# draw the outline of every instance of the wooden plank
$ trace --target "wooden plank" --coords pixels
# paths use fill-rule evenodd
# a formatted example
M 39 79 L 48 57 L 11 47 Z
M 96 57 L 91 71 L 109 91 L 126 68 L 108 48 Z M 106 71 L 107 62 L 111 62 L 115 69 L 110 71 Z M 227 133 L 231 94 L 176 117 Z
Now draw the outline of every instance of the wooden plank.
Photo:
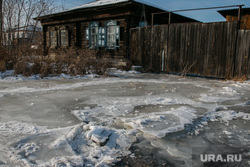
M 238 35 L 237 51 L 237 55 L 235 64 L 236 64 L 235 78 L 239 79 L 244 78 L 242 79 L 246 79 L 250 77 L 250 57 L 250 31 L 248 30 L 239 30 Z
M 134 50 L 138 49 L 140 52 L 134 52 L 133 55 L 137 54 L 140 59 L 140 63 L 147 71 L 152 70 L 158 72 L 162 71 L 162 50 L 166 54 L 165 61 L 165 67 L 163 67 L 166 72 L 177 73 L 187 72 L 193 74 L 211 77 L 228 78 L 232 78 L 234 66 L 236 67 L 236 76 L 249 75 L 250 71 L 249 66 L 250 62 L 249 53 L 250 42 L 249 31 L 240 32 L 238 39 L 238 43 L 236 46 L 237 38 L 237 22 L 223 22 L 219 23 L 209 23 L 205 24 L 201 23 L 177 24 L 170 24 L 169 42 L 168 39 L 168 25 L 153 26 L 152 40 L 151 37 L 151 27 L 146 28 L 132 29 L 131 32 L 137 30 L 136 35 L 132 35 L 131 46 L 134 46 Z M 237 49 L 238 56 L 234 62 L 235 49 Z M 153 64 L 151 68 L 151 55 Z M 184 71 L 188 69 L 190 71 Z

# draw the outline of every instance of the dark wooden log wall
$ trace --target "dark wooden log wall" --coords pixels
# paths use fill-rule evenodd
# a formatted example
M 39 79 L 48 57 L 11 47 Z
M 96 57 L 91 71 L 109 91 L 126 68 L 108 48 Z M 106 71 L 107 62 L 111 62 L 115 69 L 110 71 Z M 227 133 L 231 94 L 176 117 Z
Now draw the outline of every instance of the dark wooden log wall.
M 128 50 L 129 42 L 129 32 L 127 24 L 127 20 L 124 18 L 117 18 L 115 19 L 120 27 L 120 47 L 116 49 L 112 50 L 108 50 L 103 47 L 99 47 L 99 49 L 89 49 L 88 45 L 88 41 L 86 41 L 86 36 L 85 31 L 86 29 L 92 21 L 85 21 L 70 23 L 60 24 L 54 25 L 44 26 L 44 34 L 46 34 L 44 38 L 44 40 L 47 44 L 45 46 L 46 55 L 60 55 L 60 52 L 72 52 L 69 54 L 73 55 L 82 54 L 79 56 L 86 56 L 93 59 L 98 58 L 106 59 L 110 61 L 113 61 L 114 65 L 119 65 L 115 63 L 122 63 L 127 61 L 129 49 Z M 49 45 L 49 33 L 45 33 L 48 32 L 54 28 L 54 29 L 58 29 L 62 26 L 66 26 L 68 31 L 69 31 L 69 47 L 65 48 L 57 47 L 52 49 Z M 99 20 L 94 20 L 98 22 L 100 27 L 104 27 L 106 22 L 112 19 L 103 19 Z
M 241 77 L 249 74 L 249 58 L 250 52 L 249 45 L 250 47 L 249 31 L 237 31 L 237 22 L 222 22 L 218 23 L 206 23 L 171 24 L 168 32 L 168 25 L 148 27 L 144 28 L 131 29 L 131 60 L 134 64 L 143 66 L 146 71 L 176 73 L 186 73 L 211 77 L 226 78 Z M 165 61 L 163 68 L 162 66 L 162 61 Z

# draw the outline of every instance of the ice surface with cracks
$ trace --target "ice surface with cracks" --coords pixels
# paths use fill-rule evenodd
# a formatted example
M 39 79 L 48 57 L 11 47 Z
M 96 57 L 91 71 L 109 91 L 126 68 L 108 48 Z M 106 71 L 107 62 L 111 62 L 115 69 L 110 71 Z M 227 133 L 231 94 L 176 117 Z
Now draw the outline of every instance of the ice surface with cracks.
M 34 166 L 102 166 L 115 164 L 124 156 L 128 155 L 132 152 L 131 147 L 135 146 L 143 151 L 154 154 L 159 162 L 163 161 L 160 156 L 179 166 L 190 166 L 190 147 L 196 144 L 200 146 L 207 146 L 227 144 L 231 146 L 246 146 L 250 144 L 248 127 L 250 115 L 249 114 L 250 82 L 248 81 L 242 83 L 230 81 L 221 81 L 191 78 L 180 78 L 175 76 L 128 73 L 120 71 L 113 72 L 118 78 L 74 77 L 63 74 L 59 76 L 42 79 L 36 76 L 29 77 L 17 76 L 13 79 L 11 75 L 1 73 L 0 100 L 1 109 L 0 122 L 0 160 L 0 165 L 13 166 L 13 165 Z M 72 120 L 74 116 L 78 120 Z

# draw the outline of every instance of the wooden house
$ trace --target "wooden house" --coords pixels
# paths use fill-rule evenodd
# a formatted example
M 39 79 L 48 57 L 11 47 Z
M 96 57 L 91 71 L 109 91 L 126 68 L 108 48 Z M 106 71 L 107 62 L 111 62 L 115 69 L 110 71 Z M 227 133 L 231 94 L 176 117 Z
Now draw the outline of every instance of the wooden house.
M 96 1 L 61 12 L 35 18 L 39 20 L 43 26 L 44 50 L 44 55 L 56 56 L 61 52 L 65 52 L 70 50 L 70 54 L 78 54 L 81 49 L 85 55 L 94 58 L 102 58 L 107 59 L 118 66 L 122 65 L 126 65 L 130 58 L 130 28 L 133 28 L 141 26 L 147 26 L 151 24 L 151 13 L 164 12 L 166 11 L 147 3 L 136 0 L 96 0 Z M 172 22 L 182 23 L 185 22 L 197 22 L 196 20 L 176 14 L 172 14 Z M 154 19 L 154 24 L 168 24 L 168 15 L 163 14 Z
M 250 8 L 242 8 L 241 11 L 241 23 L 240 28 L 243 29 L 250 30 Z M 228 10 L 223 10 L 217 11 L 225 18 L 226 18 L 227 21 L 238 21 L 238 17 L 239 9 L 226 9 Z

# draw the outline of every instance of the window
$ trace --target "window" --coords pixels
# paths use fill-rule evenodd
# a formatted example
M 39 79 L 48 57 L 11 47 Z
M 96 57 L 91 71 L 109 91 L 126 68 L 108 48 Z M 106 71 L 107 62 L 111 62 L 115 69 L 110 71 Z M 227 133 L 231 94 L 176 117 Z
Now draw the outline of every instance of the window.
M 119 47 L 120 39 L 120 27 L 116 25 L 118 24 L 116 23 L 118 22 L 110 20 L 112 21 L 107 22 L 106 25 L 107 40 L 106 47 L 108 49 L 114 49 L 118 47 Z
M 105 47 L 106 34 L 105 33 L 105 28 L 99 28 L 99 36 L 98 34 L 99 46 L 101 47 Z
M 50 31 L 50 46 L 53 47 L 57 47 L 57 32 L 55 31 Z
M 99 26 L 97 22 L 94 22 L 90 24 L 89 29 L 89 39 L 90 37 L 89 42 L 90 48 L 93 48 L 91 49 L 96 48 L 97 50 L 98 46 L 98 34 Z
M 46 38 L 48 42 L 46 42 L 46 44 L 49 48 L 49 46 L 53 48 L 58 47 L 67 47 L 69 46 L 69 42 L 68 29 L 67 31 L 66 26 L 63 26 L 59 28 L 54 27 L 50 28 L 49 31 L 46 32 Z M 30 34 L 25 34 L 28 35 Z
M 86 30 L 86 41 L 90 42 L 88 46 L 92 49 L 97 49 L 100 47 L 106 47 L 106 49 L 115 49 L 120 46 L 120 28 L 121 27 L 117 26 L 117 22 L 112 20 L 107 22 L 106 21 L 105 27 L 99 27 L 99 24 L 96 22 L 92 22 Z
M 60 46 L 63 47 L 68 47 L 69 43 L 68 45 L 68 30 L 63 29 L 65 30 L 60 30 Z

